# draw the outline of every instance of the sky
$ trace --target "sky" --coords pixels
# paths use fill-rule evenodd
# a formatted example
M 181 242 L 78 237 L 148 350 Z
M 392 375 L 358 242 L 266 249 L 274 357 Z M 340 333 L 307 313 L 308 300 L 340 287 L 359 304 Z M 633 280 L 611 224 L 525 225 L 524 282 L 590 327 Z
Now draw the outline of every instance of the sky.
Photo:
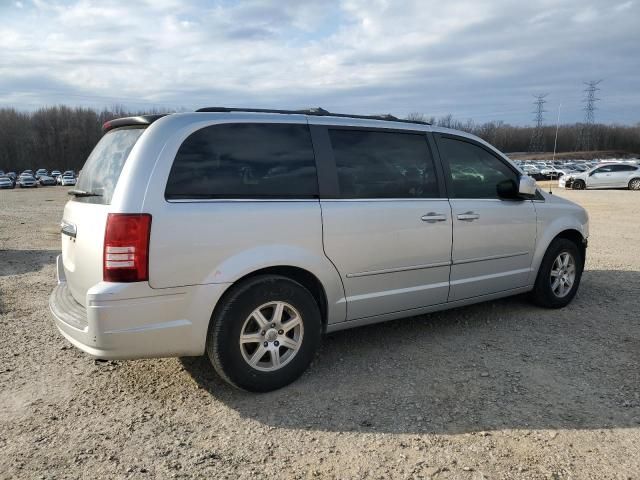
M 533 122 L 534 94 L 548 93 L 544 122 L 554 123 L 561 103 L 561 123 L 580 121 L 584 115 L 582 99 L 585 80 L 601 80 L 595 120 L 602 123 L 640 123 L 640 0 L 530 0 L 526 1 L 402 0 L 245 0 L 0 0 L 0 106 L 31 110 L 47 105 L 65 104 L 100 108 L 121 104 L 133 110 L 193 108 L 219 106 L 295 109 L 319 106 L 334 112 L 366 114 L 390 113 L 403 118 L 412 111 L 435 117 L 451 114 L 459 120 L 499 121 L 525 126 Z

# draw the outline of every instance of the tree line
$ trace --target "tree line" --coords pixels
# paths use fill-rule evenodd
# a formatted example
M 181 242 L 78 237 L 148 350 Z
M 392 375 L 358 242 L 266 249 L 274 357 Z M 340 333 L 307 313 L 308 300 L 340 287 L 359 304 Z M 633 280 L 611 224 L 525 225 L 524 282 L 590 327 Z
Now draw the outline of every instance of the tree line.
M 19 111 L 12 108 L 0 108 L 0 169 L 17 171 L 40 168 L 65 170 L 71 169 L 78 171 L 101 136 L 103 123 L 114 118 L 151 113 L 160 113 L 157 109 L 140 112 L 132 112 L 121 106 L 100 110 L 78 107 L 57 106 L 42 108 L 32 112 Z M 427 121 L 434 125 L 462 130 L 477 135 L 505 152 L 527 152 L 534 128 L 531 126 L 515 126 L 499 121 L 481 123 L 458 121 L 450 115 L 438 118 L 412 112 L 408 119 Z M 613 150 L 640 154 L 640 123 L 632 126 L 598 124 L 591 126 L 591 139 L 595 150 Z M 580 133 L 585 125 L 578 123 L 559 126 L 557 152 L 567 152 L 575 150 Z M 555 133 L 555 126 L 546 126 L 544 130 L 545 151 L 552 151 Z

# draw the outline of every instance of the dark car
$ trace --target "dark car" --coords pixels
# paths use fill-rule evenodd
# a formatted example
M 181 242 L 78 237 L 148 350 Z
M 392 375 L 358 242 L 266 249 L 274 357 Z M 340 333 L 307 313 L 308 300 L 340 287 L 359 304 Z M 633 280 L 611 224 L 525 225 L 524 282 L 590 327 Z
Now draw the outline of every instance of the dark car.
M 42 175 L 39 177 L 39 181 L 42 186 L 53 186 L 57 183 L 55 178 L 51 176 L 46 175 Z

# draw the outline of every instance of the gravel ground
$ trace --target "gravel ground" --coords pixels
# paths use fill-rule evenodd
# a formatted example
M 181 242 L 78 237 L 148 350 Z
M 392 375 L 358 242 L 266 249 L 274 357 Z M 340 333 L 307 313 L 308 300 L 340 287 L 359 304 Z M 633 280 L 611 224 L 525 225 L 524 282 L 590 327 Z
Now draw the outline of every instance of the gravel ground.
M 46 305 L 55 282 L 54 263 L 60 244 L 58 228 L 67 189 L 54 187 L 0 192 L 0 478 L 456 478 L 469 479 L 492 478 L 640 478 L 640 231 L 638 227 L 640 194 L 627 191 L 556 191 L 588 208 L 592 224 L 587 266 L 578 296 L 568 308 L 556 312 L 532 307 L 523 296 L 339 333 L 327 337 L 312 367 L 299 381 L 280 391 L 259 395 L 235 391 L 219 380 L 204 359 L 167 359 L 121 362 L 95 362 L 65 342 L 53 325 Z

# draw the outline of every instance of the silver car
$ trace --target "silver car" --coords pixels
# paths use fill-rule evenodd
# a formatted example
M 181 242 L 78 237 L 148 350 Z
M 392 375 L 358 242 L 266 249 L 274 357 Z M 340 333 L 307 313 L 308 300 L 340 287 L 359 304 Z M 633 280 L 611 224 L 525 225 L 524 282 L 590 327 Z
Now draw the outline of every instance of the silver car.
M 536 304 L 553 309 L 566 306 L 576 294 L 584 266 L 589 218 L 581 206 L 543 192 L 496 148 L 467 133 L 394 118 L 335 115 L 322 110 L 268 111 L 209 108 L 196 112 L 117 119 L 105 124 L 105 134 L 87 160 L 61 221 L 62 252 L 57 261 L 58 283 L 49 300 L 56 326 L 69 341 L 93 357 L 108 359 L 208 355 L 214 369 L 228 382 L 245 390 L 264 391 L 280 388 L 296 379 L 309 365 L 324 333 L 476 303 L 528 292 Z
M 579 189 L 626 188 L 633 190 L 640 190 L 640 166 L 625 163 L 604 163 L 596 166 L 584 172 L 577 172 L 569 174 L 564 179 L 559 181 L 559 186 L 568 188 Z

